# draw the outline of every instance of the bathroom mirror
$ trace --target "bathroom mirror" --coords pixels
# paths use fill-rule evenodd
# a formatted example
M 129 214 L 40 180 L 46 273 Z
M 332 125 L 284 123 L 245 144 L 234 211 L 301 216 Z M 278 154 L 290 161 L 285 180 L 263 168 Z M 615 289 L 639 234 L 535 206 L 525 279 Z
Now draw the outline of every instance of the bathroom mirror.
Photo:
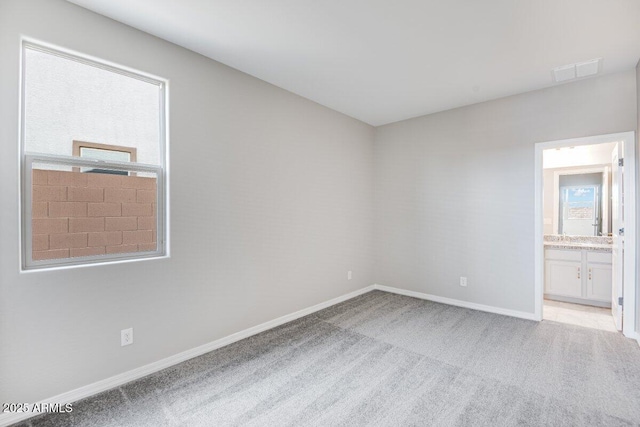
M 609 234 L 611 229 L 610 198 L 611 190 L 610 165 L 603 166 L 562 168 L 558 168 L 545 171 L 546 175 L 545 181 L 553 184 L 545 187 L 545 234 L 555 234 L 573 236 L 605 236 Z
M 601 189 L 602 184 L 590 185 L 562 185 L 563 178 L 582 178 L 587 175 L 560 176 L 558 233 L 566 235 L 597 236 L 602 234 Z M 597 176 L 599 174 L 589 174 Z

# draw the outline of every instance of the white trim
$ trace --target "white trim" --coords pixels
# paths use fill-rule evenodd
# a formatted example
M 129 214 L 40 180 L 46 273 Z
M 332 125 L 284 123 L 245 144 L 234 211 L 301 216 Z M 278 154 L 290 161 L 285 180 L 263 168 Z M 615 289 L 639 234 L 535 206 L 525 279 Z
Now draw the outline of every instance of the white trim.
M 124 65 L 98 57 L 77 51 L 28 36 L 21 36 L 20 41 L 20 45 L 26 48 L 57 56 L 116 73 L 152 84 L 159 86 L 164 85 L 168 80 L 162 77 Z
M 71 403 L 113 388 L 162 370 L 198 356 L 292 321 L 337 304 L 369 292 L 375 289 L 375 285 L 371 285 L 352 292 L 295 312 L 255 326 L 211 342 L 160 360 L 111 377 L 44 400 L 38 403 Z M 0 413 L 0 427 L 5 427 L 40 414 L 28 412 L 26 413 Z
M 169 236 L 170 227 L 169 170 L 169 80 L 149 73 L 29 37 L 20 36 L 20 83 L 19 118 L 19 152 L 18 185 L 20 197 L 18 201 L 20 240 L 19 244 L 20 256 L 20 273 L 38 270 L 46 270 L 63 267 L 70 268 L 92 265 L 101 265 L 133 260 L 161 259 L 170 257 Z M 157 251 L 129 253 L 129 255 L 67 258 L 63 260 L 48 260 L 44 262 L 34 262 L 31 257 L 31 223 L 29 219 L 31 215 L 31 204 L 26 202 L 31 192 L 31 176 L 25 163 L 27 154 L 25 150 L 25 126 L 26 54 L 26 50 L 34 50 L 115 73 L 157 86 L 159 91 L 159 143 L 160 166 L 136 164 L 141 167 L 155 167 L 157 178 Z M 53 154 L 47 158 L 55 158 Z
M 244 330 L 214 341 L 140 367 L 50 398 L 37 403 L 72 403 L 99 393 L 111 389 L 167 368 L 241 340 L 300 318 L 374 290 L 378 290 L 440 303 L 502 315 L 530 320 L 537 320 L 534 313 L 525 312 L 480 304 L 444 297 L 377 284 L 374 284 L 352 292 L 261 324 Z M 0 413 L 0 427 L 5 427 L 40 414 L 27 412 L 28 413 Z M 640 333 L 636 337 L 640 346 Z
M 601 231 L 603 236 L 606 236 L 613 231 L 609 224 L 610 220 L 609 215 L 609 211 L 611 208 L 609 187 L 611 183 L 610 182 L 610 177 L 609 177 L 611 170 L 611 166 L 605 166 L 603 173 L 602 196 L 601 220 L 602 224 Z
M 544 263 L 544 247 L 543 243 L 544 227 L 544 221 L 543 202 L 544 198 L 543 189 L 543 150 L 536 143 L 534 157 L 534 185 L 535 189 L 534 196 L 534 283 L 534 319 L 538 321 L 542 321 L 543 314 L 542 309 L 543 298 L 538 298 L 538 295 L 542 296 L 543 293 L 544 273 L 543 267 Z
M 640 347 L 640 332 L 636 332 L 635 335 L 636 336 L 632 336 L 629 338 L 635 339 Z
M 377 284 L 373 284 L 374 289 L 407 296 L 431 301 L 459 307 L 467 308 L 502 315 L 530 320 L 536 320 L 534 313 L 525 312 L 480 304 L 444 297 L 393 287 Z
M 105 161 L 93 159 L 70 156 L 30 153 L 24 153 L 24 192 L 21 197 L 24 202 L 24 211 L 23 224 L 31 224 L 32 214 L 32 173 L 34 163 L 53 165 L 97 167 L 121 171 L 148 172 L 155 173 L 157 183 L 156 188 L 156 215 L 158 223 L 157 232 L 157 249 L 153 251 L 142 251 L 130 253 L 102 254 L 104 255 L 42 260 L 34 260 L 32 256 L 32 226 L 26 226 L 23 231 L 24 237 L 22 258 L 23 262 L 21 273 L 35 271 L 48 271 L 63 266 L 69 268 L 85 265 L 101 265 L 123 260 L 141 260 L 165 258 L 163 217 L 164 195 L 164 181 L 163 171 L 161 166 L 130 162 Z
M 635 132 L 627 132 L 623 141 L 623 157 L 625 161 L 623 178 L 624 214 L 624 226 L 625 230 L 623 247 L 624 251 L 624 260 L 625 270 L 623 287 L 624 291 L 623 320 L 623 335 L 628 336 L 636 335 L 636 312 L 637 298 L 636 293 L 637 285 L 637 211 L 637 183 L 636 179 L 637 159 Z
M 625 193 L 624 215 L 625 221 L 624 260 L 625 269 L 623 290 L 624 304 L 623 334 L 628 337 L 636 336 L 635 328 L 636 288 L 637 265 L 635 257 L 636 253 L 636 172 L 637 158 L 635 144 L 635 133 L 632 131 L 620 133 L 554 141 L 536 143 L 534 154 L 535 159 L 534 166 L 535 191 L 534 196 L 534 266 L 535 270 L 534 281 L 535 320 L 542 320 L 543 287 L 543 261 L 544 257 L 543 234 L 543 160 L 543 150 L 568 146 L 588 145 L 612 142 L 623 142 L 625 163 L 624 183 Z

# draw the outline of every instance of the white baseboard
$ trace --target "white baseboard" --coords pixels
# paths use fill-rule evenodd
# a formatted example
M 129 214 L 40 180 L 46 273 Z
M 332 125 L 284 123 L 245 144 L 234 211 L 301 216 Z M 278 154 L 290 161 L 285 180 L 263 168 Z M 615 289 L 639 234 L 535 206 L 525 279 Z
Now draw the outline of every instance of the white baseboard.
M 40 403 L 71 403 L 116 387 L 209 352 L 297 319 L 371 291 L 374 289 L 374 284 L 361 289 L 298 311 L 244 330 L 214 341 L 160 360 L 111 377 L 41 401 Z M 0 427 L 5 427 L 40 414 L 28 412 L 25 413 L 0 413 Z
M 640 331 L 636 331 L 635 335 L 634 339 L 635 338 L 639 346 L 640 346 Z
M 633 332 L 633 333 L 629 335 L 625 335 L 625 337 L 629 338 L 636 341 L 639 346 L 640 346 L 640 332 Z
M 460 300 L 407 290 L 383 285 L 375 284 L 372 286 L 375 289 L 393 293 L 417 298 L 445 304 L 466 308 L 487 312 L 514 317 L 530 320 L 535 320 L 535 314 L 531 313 L 480 304 Z
M 200 346 L 140 367 L 44 400 L 38 403 L 72 403 L 85 398 L 116 387 L 209 352 L 281 325 L 350 299 L 374 290 L 379 290 L 436 302 L 466 308 L 531 320 L 535 320 L 534 313 L 530 313 L 473 303 L 429 294 L 376 284 L 375 284 L 347 294 L 275 319 Z M 39 413 L 0 413 L 0 427 L 5 427 L 37 415 Z

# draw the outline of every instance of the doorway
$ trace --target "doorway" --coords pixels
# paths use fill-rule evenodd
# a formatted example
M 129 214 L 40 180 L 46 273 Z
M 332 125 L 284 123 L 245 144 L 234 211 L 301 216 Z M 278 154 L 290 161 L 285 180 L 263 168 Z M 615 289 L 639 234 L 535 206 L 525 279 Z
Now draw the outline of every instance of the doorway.
M 625 336 L 636 338 L 636 205 L 636 185 L 635 138 L 634 131 L 616 134 L 537 143 L 535 149 L 535 318 L 559 321 L 573 319 L 567 322 L 607 330 L 607 316 L 612 316 L 615 329 L 622 331 Z
M 570 303 L 553 299 L 549 299 L 545 298 L 543 304 L 543 320 L 547 320 L 610 332 L 618 332 L 614 322 L 610 308 L 601 307 L 589 305 Z

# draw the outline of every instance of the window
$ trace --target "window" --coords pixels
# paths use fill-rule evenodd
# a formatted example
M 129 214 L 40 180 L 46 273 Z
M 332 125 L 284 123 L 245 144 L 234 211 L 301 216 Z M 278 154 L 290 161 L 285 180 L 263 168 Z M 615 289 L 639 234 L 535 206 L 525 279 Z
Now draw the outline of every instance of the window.
M 22 269 L 33 269 L 64 265 L 75 265 L 127 259 L 156 257 L 166 254 L 165 180 L 166 174 L 166 128 L 165 117 L 166 81 L 29 42 L 23 42 L 22 143 L 21 185 L 22 189 Z
M 73 156 L 83 157 L 87 157 L 100 160 L 111 160 L 125 162 L 136 162 L 136 148 L 132 147 L 126 147 L 95 143 L 80 141 L 73 141 Z
M 597 187 L 593 186 L 587 187 L 563 187 L 562 190 L 564 206 L 564 220 L 581 220 L 583 219 L 591 221 L 595 220 L 595 214 Z
M 132 162 L 136 162 L 136 148 L 132 147 L 126 147 L 95 143 L 80 141 L 73 141 L 73 156 L 89 158 L 107 161 Z M 114 174 L 129 175 L 128 171 L 111 171 L 103 169 L 93 169 L 86 171 L 93 173 L 109 173 Z

